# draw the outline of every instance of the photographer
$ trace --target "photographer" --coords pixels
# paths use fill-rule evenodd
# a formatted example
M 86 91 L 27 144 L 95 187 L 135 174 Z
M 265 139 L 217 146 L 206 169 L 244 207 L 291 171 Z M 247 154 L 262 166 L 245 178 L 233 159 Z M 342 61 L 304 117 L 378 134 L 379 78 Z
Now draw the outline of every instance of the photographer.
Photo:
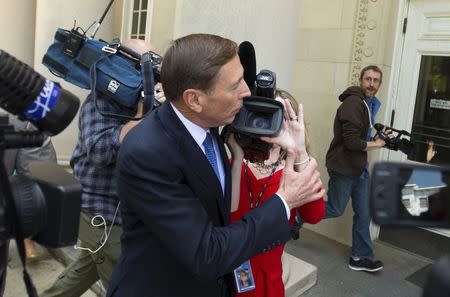
M 110 99 L 101 94 L 97 94 L 96 103 L 91 93 L 81 107 L 79 118 L 79 131 L 78 140 L 70 163 L 76 177 L 82 185 L 82 200 L 79 230 L 79 254 L 77 259 L 69 265 L 66 268 L 51 287 L 43 292 L 42 296 L 48 297 L 53 296 L 80 296 L 100 279 L 104 287 L 107 288 L 110 276 L 120 254 L 121 218 L 119 212 L 119 200 L 117 196 L 115 172 L 117 154 L 122 141 L 127 133 L 141 121 L 130 121 L 102 116 L 99 111 L 106 113 L 125 114 L 131 116 L 142 117 L 143 107 L 141 99 L 135 109 L 126 109 Z M 123 45 L 139 54 L 153 49 L 152 45 L 141 40 L 126 41 Z M 164 101 L 164 96 L 159 95 L 160 101 Z
M 147 117 L 125 138 L 118 156 L 118 174 L 117 179 L 123 223 L 122 254 L 113 274 L 107 296 L 177 296 L 218 297 L 233 296 L 231 272 L 254 255 L 280 245 L 290 237 L 289 226 L 290 210 L 322 197 L 320 175 L 316 169 L 317 163 L 313 158 L 301 173 L 293 170 L 295 155 L 293 150 L 288 150 L 284 171 L 276 195 L 235 223 L 230 225 L 231 187 L 230 170 L 224 145 L 219 137 L 217 127 L 231 123 L 242 106 L 244 98 L 251 94 L 243 78 L 243 69 L 237 53 L 237 44 L 230 40 L 212 34 L 193 34 L 175 40 L 166 52 L 162 63 L 161 80 L 168 101 Z
M 299 171 L 305 167 L 309 159 L 306 141 L 302 107 L 298 103 L 288 92 L 277 89 L 275 93 L 275 100 L 282 102 L 285 108 L 284 118 L 280 134 L 274 138 L 263 138 L 268 142 L 272 143 L 267 160 L 244 160 L 244 150 L 237 144 L 233 134 L 228 137 L 227 142 L 233 157 L 231 170 L 232 184 L 231 223 L 238 221 L 252 209 L 257 207 L 273 196 L 278 189 L 285 162 L 287 149 L 291 148 L 298 152 L 298 164 L 295 169 Z M 281 259 L 284 248 L 283 244 L 264 253 L 258 254 L 250 259 L 250 263 L 253 273 L 255 288 L 252 292 L 238 293 L 235 296 L 274 297 L 281 297 L 285 295 L 285 290 L 282 278 L 282 264 Z M 291 210 L 289 225 L 293 223 L 297 209 L 302 219 L 311 224 L 317 223 L 323 218 L 325 213 L 324 200 L 321 198 L 304 205 L 295 210 Z
M 328 187 L 326 209 L 326 218 L 332 218 L 341 216 L 346 208 L 349 198 L 352 197 L 352 207 L 354 211 L 352 233 L 352 249 L 349 264 L 350 269 L 360 271 L 374 272 L 383 269 L 383 262 L 373 259 L 373 248 L 369 230 L 370 220 L 368 200 L 368 172 L 367 151 L 382 148 L 386 143 L 380 138 L 372 139 L 371 132 L 375 116 L 381 105 L 376 95 L 382 82 L 382 72 L 380 68 L 374 65 L 370 65 L 361 70 L 359 81 L 359 86 L 353 86 L 348 88 L 339 96 L 339 100 L 342 102 L 337 111 L 334 122 L 334 137 L 331 143 L 326 156 L 326 166 L 330 176 Z M 383 129 L 387 134 L 391 132 Z M 304 223 L 300 221 L 300 227 Z

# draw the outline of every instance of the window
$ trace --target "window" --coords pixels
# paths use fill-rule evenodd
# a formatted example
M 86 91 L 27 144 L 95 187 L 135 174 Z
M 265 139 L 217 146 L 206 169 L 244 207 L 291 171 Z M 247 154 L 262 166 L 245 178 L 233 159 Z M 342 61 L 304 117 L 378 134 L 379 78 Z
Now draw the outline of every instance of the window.
M 136 39 L 149 40 L 151 31 L 150 27 L 151 23 L 152 1 L 150 0 L 125 0 L 124 3 L 123 15 L 122 34 L 121 39 L 123 40 L 131 38 Z

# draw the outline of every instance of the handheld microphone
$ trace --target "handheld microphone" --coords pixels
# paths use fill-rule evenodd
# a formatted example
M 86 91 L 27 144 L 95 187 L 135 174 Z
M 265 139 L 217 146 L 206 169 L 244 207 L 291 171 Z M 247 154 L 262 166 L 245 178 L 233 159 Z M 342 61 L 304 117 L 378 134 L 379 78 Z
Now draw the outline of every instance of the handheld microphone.
M 239 45 L 238 52 L 241 63 L 244 69 L 244 79 L 253 94 L 255 87 L 254 89 L 256 78 L 256 59 L 255 50 L 251 42 L 245 41 Z
M 47 132 L 51 135 L 55 135 L 61 132 L 68 126 L 75 116 L 78 110 L 80 103 L 79 99 L 71 93 L 61 88 L 59 84 L 47 79 L 35 71 L 29 66 L 2 50 L 0 50 L 0 107 L 17 116 L 21 119 L 30 121 L 37 126 L 40 131 Z

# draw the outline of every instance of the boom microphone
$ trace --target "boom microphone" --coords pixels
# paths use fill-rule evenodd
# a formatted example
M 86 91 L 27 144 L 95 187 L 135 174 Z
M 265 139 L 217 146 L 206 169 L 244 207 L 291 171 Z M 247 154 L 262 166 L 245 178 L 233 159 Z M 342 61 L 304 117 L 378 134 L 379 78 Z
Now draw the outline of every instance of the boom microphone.
M 245 41 L 239 45 L 238 52 L 240 60 L 244 70 L 244 79 L 248 86 L 251 91 L 253 92 L 255 84 L 256 78 L 256 61 L 255 50 L 251 42 Z
M 34 123 L 40 131 L 47 132 L 51 135 L 56 135 L 65 129 L 76 115 L 80 102 L 76 96 L 69 92 L 61 88 L 59 84 L 47 79 L 35 71 L 29 66 L 2 50 L 0 50 L 0 107 L 17 116 L 21 119 L 30 121 Z

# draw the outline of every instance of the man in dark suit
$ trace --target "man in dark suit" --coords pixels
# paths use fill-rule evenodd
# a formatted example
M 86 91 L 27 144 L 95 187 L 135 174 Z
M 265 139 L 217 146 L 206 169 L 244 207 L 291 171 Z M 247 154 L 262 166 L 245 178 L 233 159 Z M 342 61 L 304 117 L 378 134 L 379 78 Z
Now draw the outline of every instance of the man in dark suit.
M 119 196 L 122 202 L 121 211 L 123 222 L 122 253 L 112 277 L 107 296 L 197 296 L 213 297 L 233 296 L 231 272 L 251 256 L 268 250 L 288 240 L 290 235 L 288 220 L 291 209 L 322 197 L 320 176 L 316 168 L 316 161 L 312 159 L 302 172 L 294 171 L 294 150 L 289 151 L 284 172 L 277 195 L 252 211 L 237 223 L 230 225 L 230 170 L 224 146 L 218 136 L 217 127 L 231 123 L 243 104 L 243 98 L 251 94 L 243 78 L 243 69 L 238 56 L 236 43 L 218 36 L 206 34 L 193 34 L 174 41 L 164 56 L 161 72 L 162 85 L 168 101 L 147 117 L 126 136 L 119 152 L 117 167 Z

